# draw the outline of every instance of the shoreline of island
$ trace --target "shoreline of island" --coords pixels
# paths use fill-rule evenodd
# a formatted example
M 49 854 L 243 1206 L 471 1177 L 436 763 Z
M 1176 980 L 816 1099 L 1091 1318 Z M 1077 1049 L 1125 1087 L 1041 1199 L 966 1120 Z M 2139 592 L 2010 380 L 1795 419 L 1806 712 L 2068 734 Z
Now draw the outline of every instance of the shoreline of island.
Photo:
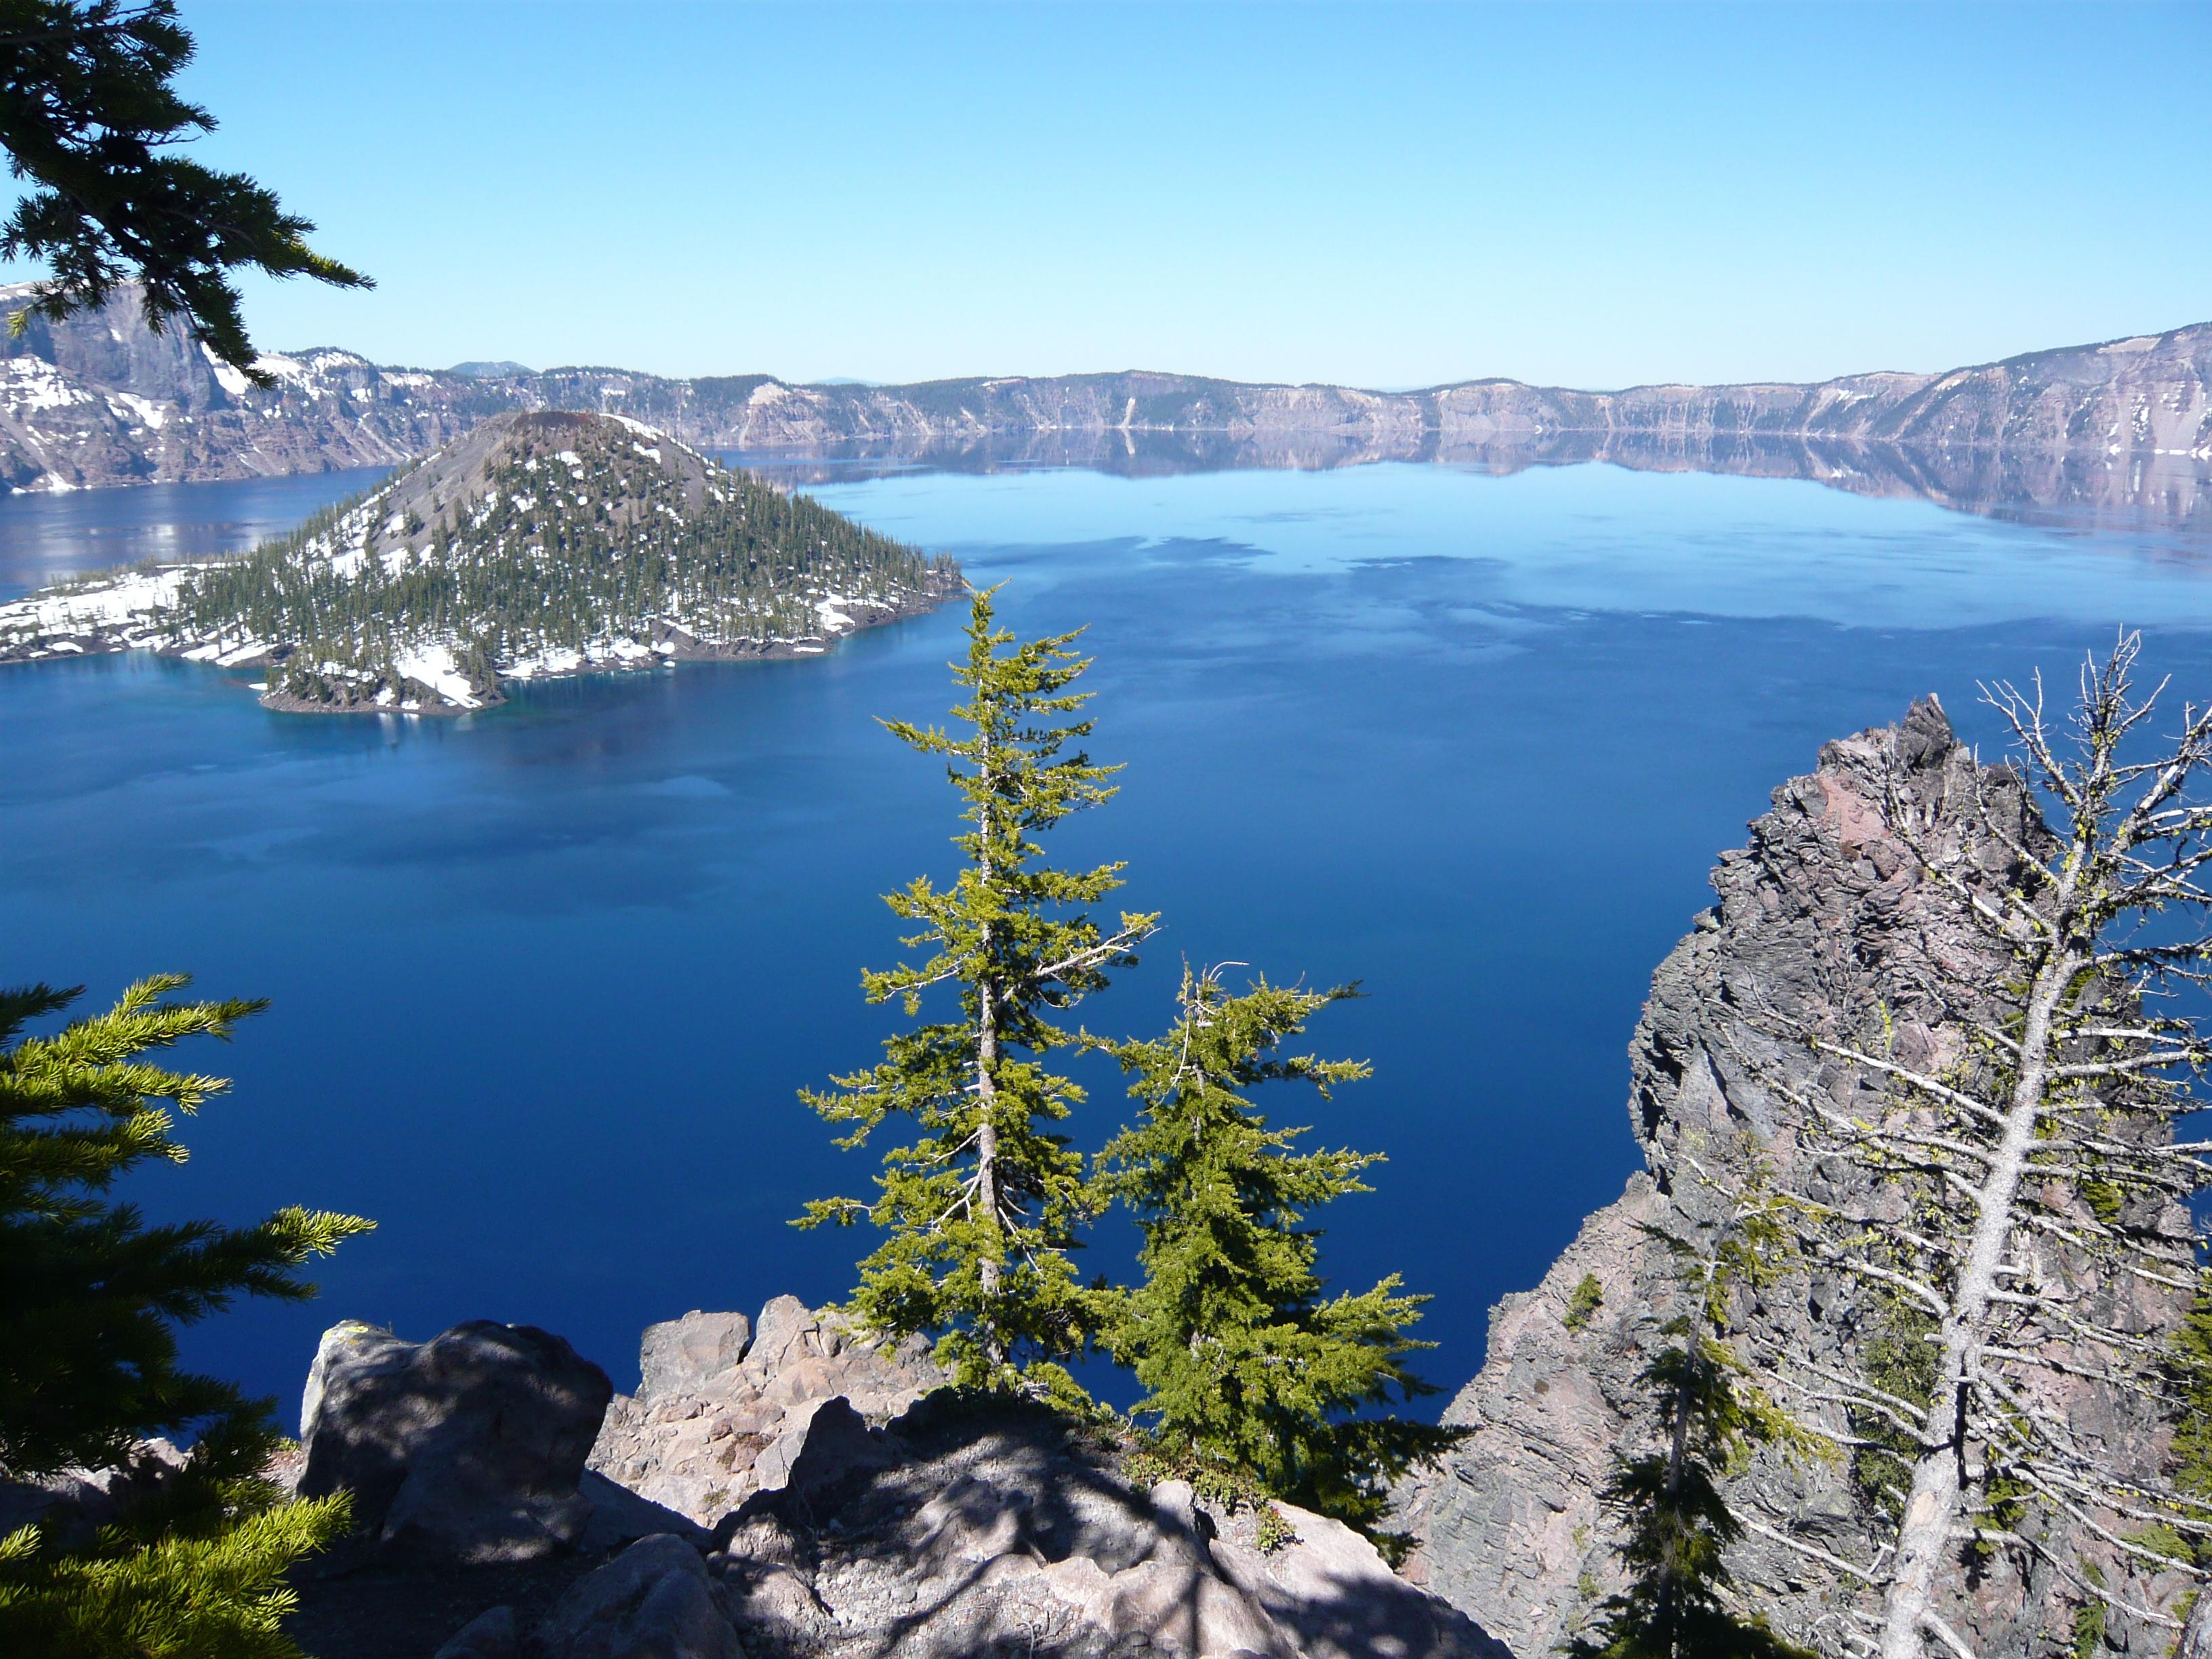
M 827 653 L 846 635 L 932 610 L 967 586 L 956 563 L 885 538 L 803 495 L 783 493 L 624 417 L 540 412 L 501 417 L 368 491 L 313 514 L 295 529 L 238 557 L 149 565 L 86 576 L 0 605 L 0 662 L 38 662 L 141 650 L 228 670 L 265 670 L 259 701 L 276 713 L 460 714 L 499 705 L 514 683 L 595 672 L 624 672 L 675 661 L 796 659 Z
M 851 625 L 817 635 L 757 641 L 707 642 L 671 624 L 650 647 L 621 637 L 597 654 L 588 650 L 557 651 L 495 670 L 491 685 L 471 685 L 469 701 L 338 702 L 303 698 L 271 690 L 259 690 L 256 701 L 272 712 L 307 714 L 407 714 L 442 718 L 489 711 L 509 702 L 511 687 L 598 675 L 627 675 L 685 664 L 795 660 L 830 654 L 844 641 L 860 634 L 935 612 L 964 587 L 957 581 L 935 586 L 890 605 L 847 601 L 838 610 Z M 264 671 L 281 665 L 289 651 L 255 650 L 251 655 L 208 652 L 205 645 L 162 643 L 96 630 L 31 645 L 0 646 L 0 667 L 82 660 L 139 652 L 167 660 L 189 662 L 218 671 Z M 195 565 L 163 568 L 164 571 L 198 569 Z

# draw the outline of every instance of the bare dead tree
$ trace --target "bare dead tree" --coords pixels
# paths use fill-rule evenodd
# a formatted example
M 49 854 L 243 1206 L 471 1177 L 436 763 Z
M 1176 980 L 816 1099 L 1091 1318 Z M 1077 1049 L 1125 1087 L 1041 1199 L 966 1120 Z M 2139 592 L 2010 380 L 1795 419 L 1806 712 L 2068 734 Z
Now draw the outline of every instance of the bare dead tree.
M 1797 1109 L 1800 1170 L 1856 1170 L 1856 1179 L 1802 1182 L 1795 1209 L 1802 1255 L 1909 1314 L 1933 1356 L 1931 1386 L 1904 1390 L 1810 1359 L 1783 1373 L 1815 1413 L 1877 1426 L 1906 1476 L 1891 1495 L 1897 1521 L 1851 1572 L 1866 1591 L 1847 1645 L 1880 1659 L 1977 1658 L 1942 1603 L 1972 1552 L 2012 1551 L 2042 1560 L 2075 1597 L 2179 1632 L 2181 1619 L 2102 1573 L 2080 1547 L 2154 1571 L 2194 1571 L 2180 1542 L 2212 1538 L 2212 1507 L 2149 1469 L 2116 1468 L 2113 1449 L 2077 1420 L 2081 1401 L 2097 1395 L 2171 1424 L 2179 1402 L 2164 1334 L 2199 1286 L 2199 1245 L 2187 1204 L 2207 1183 L 2211 1144 L 2182 1138 L 2211 1048 L 2183 1000 L 2212 984 L 2212 808 L 2197 793 L 2212 753 L 2212 708 L 2183 705 L 2177 731 L 2154 743 L 2149 725 L 2166 686 L 2139 696 L 2133 681 L 2140 641 L 2131 633 L 2082 671 L 2078 706 L 2054 732 L 2039 681 L 1982 688 L 2016 738 L 2018 773 L 1995 789 L 1978 765 L 1966 817 L 1980 845 L 1941 830 L 1937 809 L 1905 787 L 1902 761 L 1890 756 L 1883 817 L 1949 928 L 1928 930 L 1910 993 L 1938 1010 L 1944 1043 L 1900 1043 L 1890 1006 L 1859 1009 L 1838 1027 L 1756 1018 L 1767 1031 L 1808 1048 L 1854 1088 L 1765 1079 Z

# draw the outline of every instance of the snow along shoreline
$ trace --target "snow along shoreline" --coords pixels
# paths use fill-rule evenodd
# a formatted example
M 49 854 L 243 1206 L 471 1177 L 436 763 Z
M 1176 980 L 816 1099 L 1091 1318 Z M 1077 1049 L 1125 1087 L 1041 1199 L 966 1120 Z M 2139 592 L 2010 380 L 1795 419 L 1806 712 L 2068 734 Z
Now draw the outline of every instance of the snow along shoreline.
M 773 661 L 828 654 L 847 636 L 933 611 L 954 592 L 950 587 L 913 593 L 892 603 L 830 592 L 814 605 L 822 632 L 787 638 L 726 641 L 703 641 L 679 625 L 663 622 L 648 642 L 623 635 L 578 648 L 553 648 L 493 666 L 495 684 L 471 683 L 460 671 L 453 641 L 422 641 L 395 654 L 395 667 L 423 696 L 341 702 L 294 696 L 264 688 L 258 701 L 270 710 L 295 714 L 457 715 L 481 711 L 505 702 L 507 685 L 598 674 L 635 672 L 686 662 Z M 137 650 L 226 670 L 272 667 L 287 659 L 291 649 L 257 640 L 185 637 L 161 629 L 157 620 L 185 578 L 210 566 L 204 562 L 133 572 L 101 586 L 42 592 L 0 605 L 0 665 L 69 660 Z

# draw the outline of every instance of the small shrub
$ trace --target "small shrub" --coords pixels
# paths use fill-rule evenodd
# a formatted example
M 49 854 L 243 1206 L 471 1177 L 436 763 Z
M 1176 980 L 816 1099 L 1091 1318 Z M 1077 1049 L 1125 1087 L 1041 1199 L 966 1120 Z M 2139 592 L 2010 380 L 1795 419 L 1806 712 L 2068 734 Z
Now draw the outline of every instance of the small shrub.
M 1563 1322 L 1567 1331 L 1578 1333 L 1586 1328 L 1604 1301 L 1604 1288 L 1594 1274 L 1585 1273 L 1571 1294 Z
M 2073 1614 L 2073 1659 L 2094 1659 L 2103 1645 L 2107 1626 L 2107 1610 L 2102 1601 L 2092 1596 Z M 2105 1576 L 2094 1564 L 2085 1564 L 2086 1574 L 2093 1583 L 2102 1586 Z
M 1255 1523 L 1255 1540 L 1257 1547 L 1262 1554 L 1271 1554 L 1298 1540 L 1299 1535 L 1292 1525 L 1273 1504 L 1263 1502 L 1258 1508 Z

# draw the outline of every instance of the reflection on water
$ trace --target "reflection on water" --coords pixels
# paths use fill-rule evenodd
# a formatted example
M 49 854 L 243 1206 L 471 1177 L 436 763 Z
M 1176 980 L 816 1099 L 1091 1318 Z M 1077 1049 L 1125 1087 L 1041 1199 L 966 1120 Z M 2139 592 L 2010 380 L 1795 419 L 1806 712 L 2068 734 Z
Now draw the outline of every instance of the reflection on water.
M 2172 454 L 2111 456 L 2101 452 L 1913 447 L 1748 434 L 1553 433 L 1512 443 L 1443 445 L 1434 434 L 1261 434 L 1060 431 L 986 436 L 971 442 L 933 446 L 849 444 L 798 456 L 773 451 L 728 452 L 724 458 L 799 488 L 915 471 L 973 473 L 1073 466 L 1132 478 L 1248 469 L 1327 470 L 1392 461 L 1436 463 L 1502 475 L 1529 469 L 1603 462 L 1631 470 L 1806 480 L 1863 495 L 1923 500 L 1953 509 L 2066 529 L 2181 529 L 2212 534 L 2212 459 Z
M 154 561 L 181 561 L 240 551 L 288 529 L 319 507 L 374 485 L 387 469 L 363 468 L 277 477 L 0 496 L 0 599 L 13 598 L 76 573 Z
M 2212 536 L 2212 460 L 2182 455 L 2108 456 L 2100 453 L 1911 447 L 1749 434 L 1550 434 L 1525 443 L 1445 446 L 1416 434 L 1401 440 L 1353 434 L 1062 431 L 988 436 L 963 445 L 834 445 L 818 452 L 729 451 L 720 457 L 787 488 L 815 489 L 911 474 L 992 475 L 1076 469 L 1130 480 L 1260 470 L 1319 472 L 1388 463 L 1423 463 L 1494 476 L 1601 463 L 1638 472 L 1690 473 L 1812 482 L 1863 496 L 1929 501 L 1960 512 L 2068 531 L 2180 533 L 2187 547 Z M 374 486 L 385 469 L 356 469 L 292 477 L 0 497 L 0 600 L 83 571 L 239 552 L 289 528 L 314 509 Z

